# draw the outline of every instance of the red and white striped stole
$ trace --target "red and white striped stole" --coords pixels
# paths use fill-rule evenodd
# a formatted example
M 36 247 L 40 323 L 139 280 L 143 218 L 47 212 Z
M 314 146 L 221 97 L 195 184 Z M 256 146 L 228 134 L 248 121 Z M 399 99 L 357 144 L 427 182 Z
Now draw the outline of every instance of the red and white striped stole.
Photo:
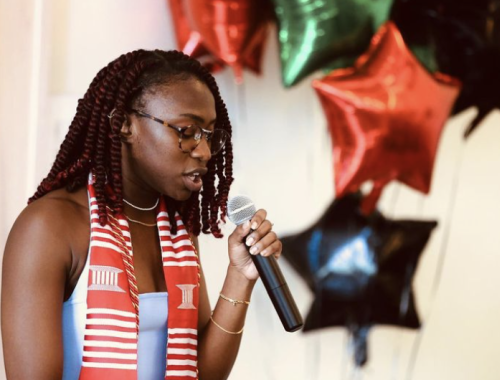
M 114 216 L 108 208 L 108 224 L 102 227 L 99 223 L 97 202 L 91 178 L 88 187 L 91 220 L 90 263 L 87 293 L 87 310 L 82 365 L 79 380 L 137 380 L 137 356 L 138 328 L 140 313 L 137 284 L 134 272 L 131 238 L 128 222 L 122 215 Z M 157 211 L 157 220 L 162 254 L 163 268 L 168 294 L 168 335 L 165 380 L 190 380 L 197 379 L 197 330 L 200 274 L 198 257 L 180 216 L 176 213 L 177 235 L 171 236 L 169 218 L 164 200 L 162 196 Z

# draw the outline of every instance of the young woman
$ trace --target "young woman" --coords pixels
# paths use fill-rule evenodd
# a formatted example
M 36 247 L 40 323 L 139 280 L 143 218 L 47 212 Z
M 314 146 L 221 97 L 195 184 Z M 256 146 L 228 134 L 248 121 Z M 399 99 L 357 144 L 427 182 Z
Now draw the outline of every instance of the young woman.
M 245 245 L 255 254 L 280 256 L 281 246 L 263 210 L 259 210 L 251 221 L 237 227 L 228 239 L 229 267 L 217 304 L 212 313 L 198 255 L 197 236 L 202 232 L 222 237 L 218 224 L 224 220 L 229 189 L 232 181 L 231 127 L 225 106 L 213 77 L 196 61 L 179 52 L 147 51 L 139 50 L 121 56 L 99 72 L 78 104 L 76 114 L 51 170 L 13 226 L 6 247 L 3 263 L 2 296 L 2 332 L 7 380 L 176 379 L 227 379 L 236 358 L 251 293 L 258 275 Z

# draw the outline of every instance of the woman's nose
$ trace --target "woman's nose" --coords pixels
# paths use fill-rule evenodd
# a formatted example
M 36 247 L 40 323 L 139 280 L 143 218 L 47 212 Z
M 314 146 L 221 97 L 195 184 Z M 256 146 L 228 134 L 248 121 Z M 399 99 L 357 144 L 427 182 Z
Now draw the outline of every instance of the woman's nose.
M 193 157 L 205 160 L 203 161 L 208 161 L 211 157 L 211 152 L 210 147 L 206 139 L 207 138 L 202 137 L 200 141 L 196 147 L 191 153 L 192 157 Z

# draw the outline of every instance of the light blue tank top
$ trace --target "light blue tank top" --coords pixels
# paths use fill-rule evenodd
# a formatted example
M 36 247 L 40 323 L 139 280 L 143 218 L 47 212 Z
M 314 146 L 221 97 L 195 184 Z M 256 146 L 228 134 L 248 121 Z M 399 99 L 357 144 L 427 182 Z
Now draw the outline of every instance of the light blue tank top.
M 165 377 L 168 309 L 168 296 L 167 292 L 139 294 L 140 315 L 139 322 L 138 351 L 137 355 L 138 375 L 138 380 L 163 380 Z M 86 302 L 90 254 L 88 254 L 86 264 L 71 296 L 67 301 L 63 303 L 62 322 L 63 343 L 64 349 L 63 376 L 62 380 L 78 380 L 82 364 L 85 321 L 87 306 Z

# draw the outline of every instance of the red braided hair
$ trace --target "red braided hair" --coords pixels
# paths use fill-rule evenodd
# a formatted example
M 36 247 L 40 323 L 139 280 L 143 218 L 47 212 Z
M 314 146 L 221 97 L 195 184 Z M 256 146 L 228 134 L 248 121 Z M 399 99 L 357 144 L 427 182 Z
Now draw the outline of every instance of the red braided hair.
M 115 214 L 123 211 L 120 131 L 128 110 L 141 101 L 145 92 L 153 86 L 194 77 L 207 85 L 215 100 L 217 118 L 215 128 L 225 129 L 231 137 L 231 126 L 226 108 L 214 78 L 199 62 L 178 51 L 138 50 L 123 55 L 111 62 L 96 75 L 83 98 L 79 100 L 75 116 L 48 175 L 39 185 L 35 194 L 29 199 L 29 203 L 40 198 L 49 192 L 63 187 L 72 192 L 86 185 L 89 171 L 95 172 L 95 188 L 100 222 L 103 226 L 107 222 L 106 205 L 110 207 Z M 223 237 L 218 224 L 225 220 L 227 199 L 232 180 L 232 163 L 233 159 L 232 146 L 230 138 L 222 152 L 208 162 L 208 172 L 204 179 L 202 193 L 194 192 L 181 210 L 174 200 L 168 201 L 170 217 L 177 210 L 181 211 L 182 218 L 188 231 L 196 235 L 202 233 L 211 233 L 216 237 Z M 112 195 L 105 191 L 106 184 L 114 190 Z M 111 120 L 107 116 L 114 110 Z

